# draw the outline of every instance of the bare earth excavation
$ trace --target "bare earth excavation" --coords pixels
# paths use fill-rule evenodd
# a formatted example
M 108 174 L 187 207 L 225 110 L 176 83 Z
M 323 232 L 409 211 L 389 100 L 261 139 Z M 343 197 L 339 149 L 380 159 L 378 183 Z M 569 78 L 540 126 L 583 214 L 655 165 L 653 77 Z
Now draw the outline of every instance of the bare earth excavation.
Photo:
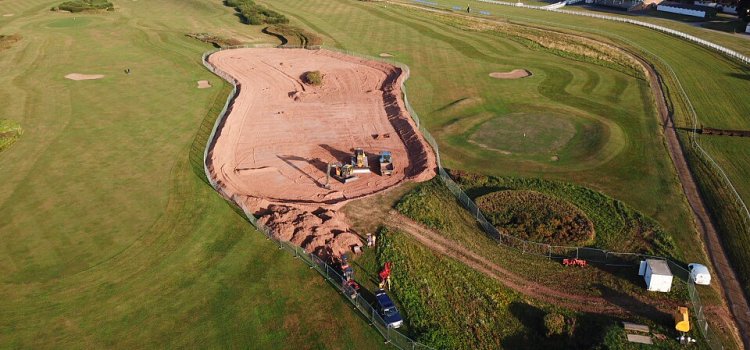
M 334 259 L 362 244 L 361 236 L 352 230 L 344 215 L 337 210 L 349 200 L 371 195 L 408 181 L 423 181 L 434 177 L 436 165 L 434 154 L 407 112 L 402 99 L 401 84 L 406 77 L 400 68 L 384 63 L 367 60 L 325 50 L 287 49 L 264 49 L 227 50 L 212 54 L 208 61 L 237 80 L 239 91 L 209 150 L 206 166 L 222 192 L 249 212 L 261 217 L 259 221 L 269 227 L 277 238 L 290 241 L 321 257 Z M 331 175 L 331 165 L 352 163 L 354 151 L 358 148 L 364 151 L 364 162 L 372 165 L 372 171 L 361 171 L 357 181 L 339 181 Z M 379 153 L 390 152 L 392 163 L 392 175 L 386 175 L 377 167 Z M 321 85 L 306 84 L 303 75 L 314 71 L 320 72 L 323 76 Z

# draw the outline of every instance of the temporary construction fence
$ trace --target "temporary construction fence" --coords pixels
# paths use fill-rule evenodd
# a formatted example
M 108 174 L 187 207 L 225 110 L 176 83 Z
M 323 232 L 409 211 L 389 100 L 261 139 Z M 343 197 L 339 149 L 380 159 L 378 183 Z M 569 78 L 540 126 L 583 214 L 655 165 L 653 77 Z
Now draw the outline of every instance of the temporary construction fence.
M 667 258 L 637 253 L 611 251 L 589 247 L 561 246 L 523 240 L 499 231 L 489 222 L 475 203 L 451 177 L 442 165 L 438 143 L 422 123 L 418 115 L 409 102 L 405 82 L 409 76 L 409 67 L 391 59 L 368 56 L 331 47 L 316 47 L 312 49 L 322 48 L 369 60 L 386 62 L 403 70 L 405 77 L 402 81 L 403 100 L 406 108 L 424 138 L 432 147 L 436 157 L 439 178 L 465 209 L 474 217 L 485 233 L 499 244 L 515 249 L 525 254 L 552 259 L 575 258 L 585 259 L 589 262 L 608 266 L 635 267 L 644 259 L 655 259 L 666 260 L 674 275 L 686 283 L 695 321 L 708 346 L 715 350 L 724 349 L 719 337 L 711 330 L 703 312 L 704 308 L 699 294 L 687 268 Z M 272 47 L 268 45 L 245 45 L 209 51 L 203 55 L 203 63 L 208 70 L 232 84 L 234 88 L 216 122 L 209 138 L 204 155 L 204 168 L 209 182 L 221 195 L 241 208 L 251 223 L 282 249 L 286 250 L 319 272 L 338 290 L 345 294 L 345 289 L 342 283 L 343 277 L 332 267 L 317 257 L 286 241 L 280 241 L 274 237 L 268 228 L 257 222 L 257 218 L 240 205 L 237 201 L 222 190 L 211 176 L 206 163 L 209 151 L 215 140 L 215 133 L 230 111 L 232 102 L 241 89 L 241 85 L 230 75 L 213 66 L 207 59 L 212 53 L 226 49 Z M 358 294 L 355 299 L 349 299 L 355 307 L 388 342 L 401 349 L 430 349 L 430 347 L 415 341 L 396 330 L 387 327 L 374 308 Z M 285 45 L 283 48 L 302 48 Z

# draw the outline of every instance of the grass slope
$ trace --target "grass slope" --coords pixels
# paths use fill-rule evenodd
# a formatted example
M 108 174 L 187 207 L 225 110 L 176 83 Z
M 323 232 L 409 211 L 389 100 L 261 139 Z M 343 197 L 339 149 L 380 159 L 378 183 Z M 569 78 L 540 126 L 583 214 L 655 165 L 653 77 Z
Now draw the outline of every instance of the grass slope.
M 264 239 L 203 181 L 200 160 L 208 131 L 229 90 L 225 84 L 202 67 L 199 55 L 211 47 L 183 35 L 190 32 L 210 31 L 226 37 L 259 38 L 263 35 L 237 22 L 228 7 L 203 1 L 121 2 L 122 9 L 106 16 L 79 14 L 75 16 L 47 11 L 52 2 L 35 0 L 26 2 L 0 1 L 0 13 L 15 13 L 14 17 L 2 18 L 4 28 L 28 38 L 2 53 L 0 60 L 0 114 L 25 126 L 24 138 L 0 154 L 0 242 L 0 315 L 0 348 L 256 348 L 260 349 L 303 348 L 363 349 L 383 347 L 382 338 L 355 314 L 320 277 Z M 72 81 L 62 78 L 71 72 L 105 74 L 104 80 Z M 195 80 L 209 80 L 215 89 L 196 90 Z M 131 75 L 122 73 L 129 66 Z

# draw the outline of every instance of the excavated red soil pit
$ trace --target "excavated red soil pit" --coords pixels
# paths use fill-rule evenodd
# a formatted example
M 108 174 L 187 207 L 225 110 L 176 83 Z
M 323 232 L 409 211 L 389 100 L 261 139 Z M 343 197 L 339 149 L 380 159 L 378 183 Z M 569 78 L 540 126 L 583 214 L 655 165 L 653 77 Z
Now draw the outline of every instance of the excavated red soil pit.
M 399 67 L 324 50 L 286 49 L 264 49 L 227 50 L 211 54 L 209 62 L 235 78 L 239 84 L 239 92 L 209 151 L 208 168 L 223 193 L 232 198 L 246 210 L 262 217 L 260 221 L 270 227 L 278 238 L 293 242 L 314 253 L 334 259 L 362 243 L 338 209 L 349 200 L 368 196 L 408 181 L 424 181 L 434 176 L 436 165 L 433 151 L 421 136 L 405 108 L 400 87 L 405 74 Z M 363 148 L 368 155 L 372 174 L 359 174 L 359 180 L 344 185 L 331 177 L 329 190 L 325 188 L 327 163 L 349 161 L 355 147 Z M 390 151 L 393 156 L 394 173 L 390 176 L 379 176 L 378 155 L 379 151 Z M 324 81 L 319 87 L 304 84 L 301 77 L 307 71 L 321 71 Z

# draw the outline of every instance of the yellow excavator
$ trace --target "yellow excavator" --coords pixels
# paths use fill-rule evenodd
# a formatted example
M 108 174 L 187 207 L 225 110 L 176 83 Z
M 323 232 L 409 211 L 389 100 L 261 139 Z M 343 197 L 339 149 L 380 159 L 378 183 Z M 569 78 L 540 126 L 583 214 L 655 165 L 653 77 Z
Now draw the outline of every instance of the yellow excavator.
M 355 148 L 354 153 L 352 157 L 351 164 L 354 167 L 353 172 L 356 174 L 366 173 L 370 173 L 370 170 L 367 156 L 362 148 Z
M 350 164 L 343 164 L 339 162 L 334 163 L 328 163 L 327 176 L 332 176 L 341 182 L 345 184 L 356 180 L 359 178 L 354 174 L 354 166 Z M 326 187 L 331 187 L 328 185 L 329 181 L 327 177 L 326 183 Z

